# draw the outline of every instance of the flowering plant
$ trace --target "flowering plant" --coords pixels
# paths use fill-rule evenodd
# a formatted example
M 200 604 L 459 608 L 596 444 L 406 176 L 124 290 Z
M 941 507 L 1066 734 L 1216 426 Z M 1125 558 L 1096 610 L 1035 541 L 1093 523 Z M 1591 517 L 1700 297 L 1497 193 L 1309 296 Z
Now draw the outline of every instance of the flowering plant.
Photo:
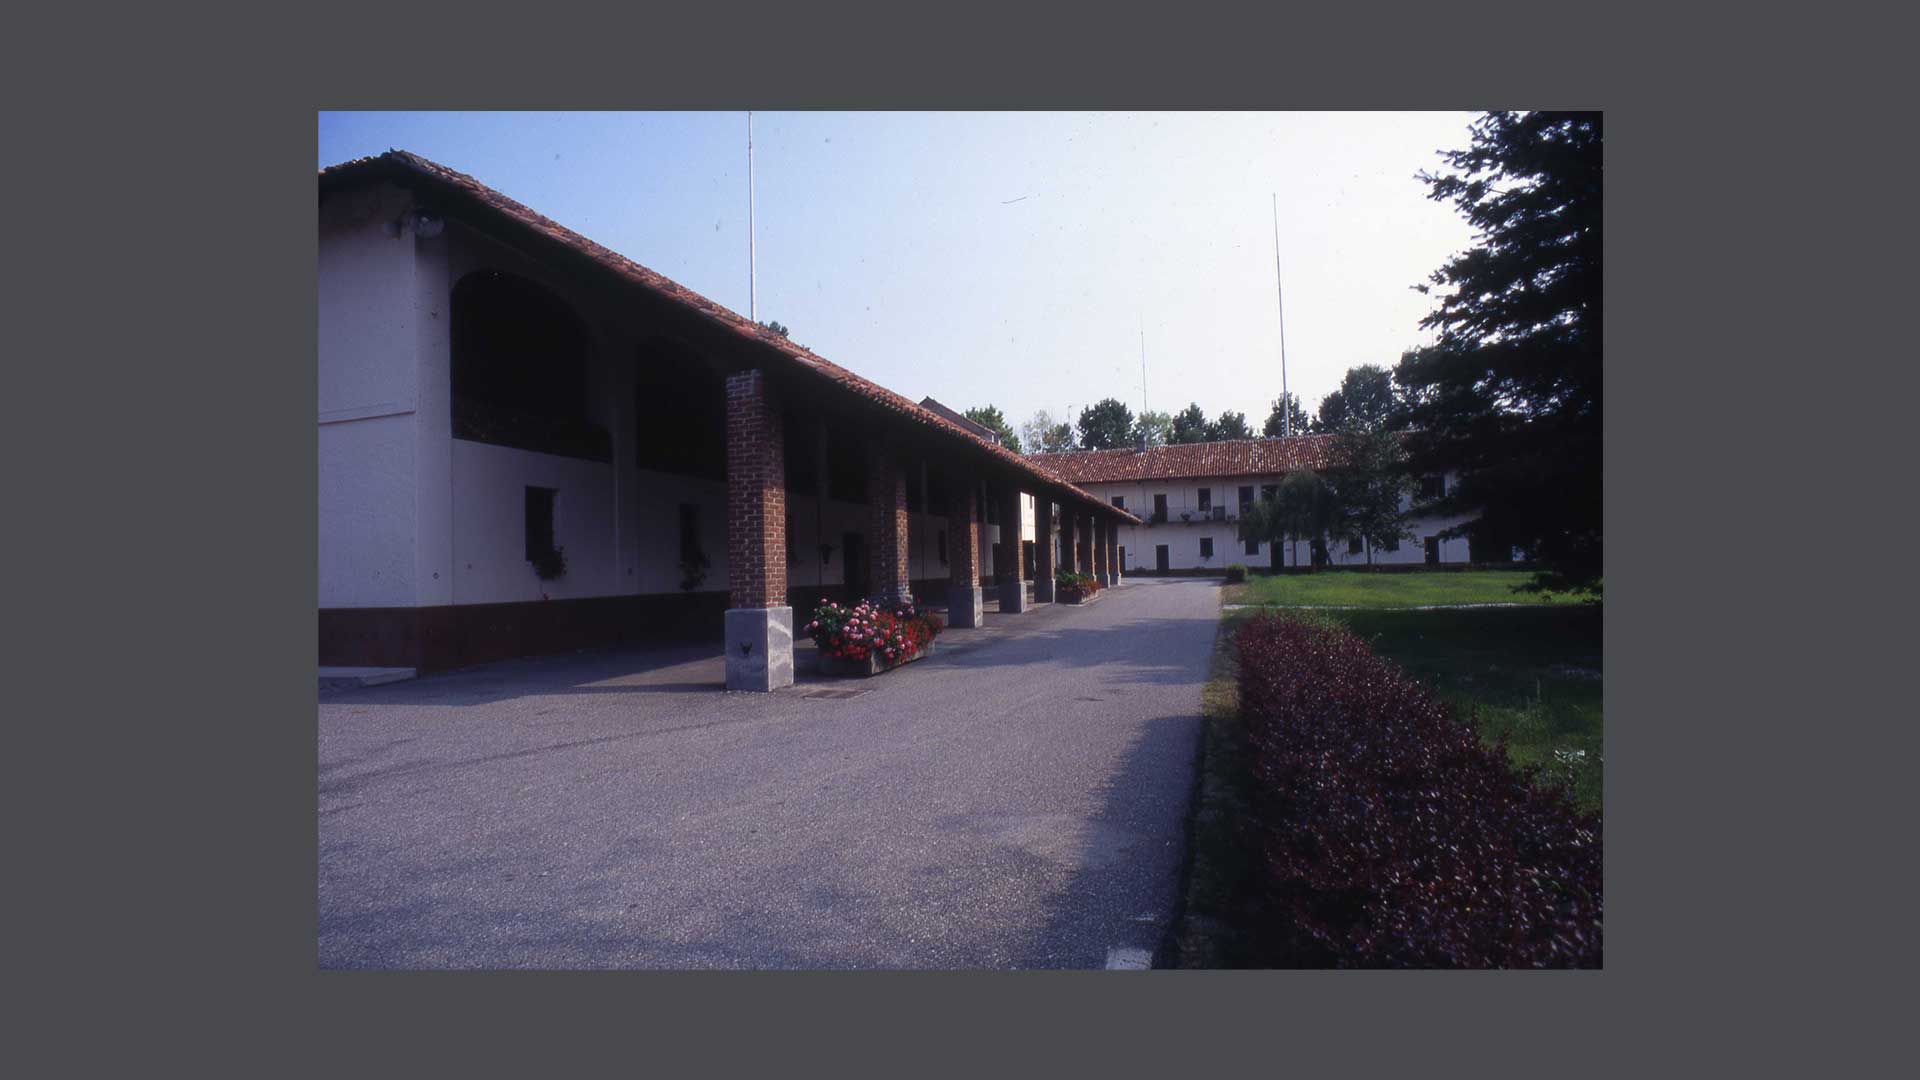
M 1056 589 L 1058 599 L 1073 602 L 1081 601 L 1098 592 L 1102 587 L 1098 578 L 1092 575 L 1061 570 L 1056 572 Z
M 825 657 L 860 662 L 876 656 L 889 665 L 901 663 L 920 655 L 945 626 L 938 615 L 918 610 L 910 599 L 887 608 L 868 599 L 850 608 L 831 602 L 821 605 L 803 630 L 813 638 Z

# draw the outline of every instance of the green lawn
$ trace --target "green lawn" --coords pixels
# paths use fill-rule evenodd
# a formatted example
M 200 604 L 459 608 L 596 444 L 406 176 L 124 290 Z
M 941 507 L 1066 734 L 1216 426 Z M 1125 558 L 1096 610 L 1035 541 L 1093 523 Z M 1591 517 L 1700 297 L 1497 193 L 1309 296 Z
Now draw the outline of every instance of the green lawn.
M 1535 605 L 1569 604 L 1577 601 L 1567 595 L 1514 592 L 1515 587 L 1531 580 L 1532 572 L 1520 570 L 1379 572 L 1360 570 L 1323 570 L 1311 573 L 1254 576 L 1244 585 L 1229 586 L 1224 602 L 1289 606 L 1390 608 L 1465 604 L 1516 603 Z

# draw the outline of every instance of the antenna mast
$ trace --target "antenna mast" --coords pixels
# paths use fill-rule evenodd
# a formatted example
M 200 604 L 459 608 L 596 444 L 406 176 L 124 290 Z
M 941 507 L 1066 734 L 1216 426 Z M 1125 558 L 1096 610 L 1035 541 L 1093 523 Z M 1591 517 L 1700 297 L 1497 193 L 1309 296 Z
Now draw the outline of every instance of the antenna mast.
M 1273 193 L 1273 222 L 1276 258 L 1276 281 L 1278 310 L 1280 321 L 1280 353 L 1283 382 L 1283 395 L 1281 401 L 1281 407 L 1283 422 L 1283 435 L 1291 436 L 1291 402 L 1288 394 L 1285 356 L 1284 295 L 1281 277 L 1280 249 L 1277 225 L 1277 193 Z
M 747 111 L 747 169 L 749 204 L 749 251 L 750 273 L 750 319 L 757 322 L 757 276 L 755 258 L 755 239 L 754 202 L 752 170 L 752 122 L 751 111 Z
M 1142 312 L 1140 319 L 1141 356 L 1142 368 L 1142 414 L 1143 420 L 1147 410 L 1147 387 L 1146 382 L 1147 378 L 1146 357 L 1144 342 L 1144 317 Z

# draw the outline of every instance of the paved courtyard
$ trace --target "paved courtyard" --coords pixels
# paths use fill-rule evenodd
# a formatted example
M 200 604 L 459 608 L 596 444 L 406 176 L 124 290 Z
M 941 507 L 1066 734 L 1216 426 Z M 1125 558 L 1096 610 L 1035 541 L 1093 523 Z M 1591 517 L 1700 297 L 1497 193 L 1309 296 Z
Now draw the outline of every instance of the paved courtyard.
M 873 679 L 822 679 L 803 670 L 797 686 L 771 694 L 724 693 L 715 649 L 607 650 L 500 664 L 387 685 L 320 693 L 318 963 L 327 968 L 1093 968 L 1160 943 L 1172 913 L 1200 724 L 1200 696 L 1220 604 L 1218 581 L 1134 579 L 1088 607 L 1047 606 L 941 636 L 938 655 Z

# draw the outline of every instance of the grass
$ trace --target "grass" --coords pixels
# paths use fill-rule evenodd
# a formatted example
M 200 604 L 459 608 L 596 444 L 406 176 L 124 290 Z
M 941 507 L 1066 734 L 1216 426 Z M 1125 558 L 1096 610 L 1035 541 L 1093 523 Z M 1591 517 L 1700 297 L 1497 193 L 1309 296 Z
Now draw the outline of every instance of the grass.
M 1343 568 L 1299 574 L 1259 575 L 1240 585 L 1228 586 L 1225 602 L 1285 606 L 1388 608 L 1492 603 L 1546 606 L 1575 603 L 1576 599 L 1568 595 L 1514 592 L 1515 587 L 1533 579 L 1532 572 L 1516 570 L 1381 572 Z

